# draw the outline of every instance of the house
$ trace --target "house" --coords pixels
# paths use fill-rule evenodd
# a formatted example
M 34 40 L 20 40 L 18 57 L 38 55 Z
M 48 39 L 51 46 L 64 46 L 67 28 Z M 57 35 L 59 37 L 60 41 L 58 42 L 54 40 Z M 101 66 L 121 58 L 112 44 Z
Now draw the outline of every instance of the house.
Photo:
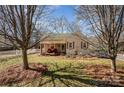
M 0 35 L 0 51 L 11 50 L 13 49 L 13 47 L 9 40 L 5 38 L 5 37 Z
M 88 51 L 89 46 L 89 42 L 87 38 L 87 37 L 82 34 L 78 32 L 74 32 L 76 33 L 72 33 L 56 34 L 52 34 L 48 37 L 42 40 L 41 39 L 40 46 L 40 50 L 41 54 L 46 54 L 53 53 L 53 52 L 57 54 L 78 54 L 83 53 Z
M 118 44 L 118 52 L 120 53 L 124 53 L 124 33 L 123 31 L 120 35 L 120 36 Z

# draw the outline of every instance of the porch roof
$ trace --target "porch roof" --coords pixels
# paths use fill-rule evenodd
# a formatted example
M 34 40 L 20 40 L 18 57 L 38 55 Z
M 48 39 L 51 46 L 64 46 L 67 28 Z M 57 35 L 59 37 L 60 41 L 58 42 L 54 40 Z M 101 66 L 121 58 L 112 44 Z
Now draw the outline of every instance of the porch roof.
M 63 40 L 60 41 L 42 41 L 41 44 L 65 44 L 67 42 Z

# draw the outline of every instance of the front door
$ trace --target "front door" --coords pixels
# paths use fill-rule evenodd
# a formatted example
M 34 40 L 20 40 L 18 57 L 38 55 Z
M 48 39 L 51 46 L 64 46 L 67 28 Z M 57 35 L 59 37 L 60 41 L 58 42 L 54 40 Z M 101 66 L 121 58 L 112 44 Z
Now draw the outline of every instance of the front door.
M 66 44 L 61 44 L 61 52 L 65 54 L 66 52 Z

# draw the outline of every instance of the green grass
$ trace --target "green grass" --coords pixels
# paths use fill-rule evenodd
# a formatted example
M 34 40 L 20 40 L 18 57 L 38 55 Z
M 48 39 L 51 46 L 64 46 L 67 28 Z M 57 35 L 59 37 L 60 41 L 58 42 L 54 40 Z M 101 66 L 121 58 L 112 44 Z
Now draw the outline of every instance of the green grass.
M 89 76 L 84 73 L 82 69 L 87 65 L 105 65 L 110 66 L 110 60 L 108 59 L 97 59 L 99 58 L 91 59 L 82 58 L 80 59 L 73 59 L 67 58 L 60 56 L 55 56 L 57 57 L 51 56 L 38 56 L 37 54 L 33 54 L 28 56 L 30 64 L 31 63 L 41 63 L 48 66 L 48 72 L 47 72 L 39 78 L 35 79 L 36 80 L 31 80 L 27 82 L 15 83 L 8 85 L 5 86 L 33 86 L 37 87 L 41 86 L 46 87 L 51 87 L 55 86 L 60 87 L 71 87 L 69 86 L 75 87 L 79 87 L 84 86 L 82 87 L 93 86 L 105 86 L 101 84 L 103 83 L 103 82 L 93 79 Z M 14 58 L 9 59 L 5 60 L 2 60 L 0 63 L 0 70 L 6 69 L 8 67 L 12 65 L 18 64 L 22 64 L 22 58 L 20 57 L 16 57 Z M 117 67 L 120 68 L 120 67 L 124 67 L 124 62 L 117 61 Z

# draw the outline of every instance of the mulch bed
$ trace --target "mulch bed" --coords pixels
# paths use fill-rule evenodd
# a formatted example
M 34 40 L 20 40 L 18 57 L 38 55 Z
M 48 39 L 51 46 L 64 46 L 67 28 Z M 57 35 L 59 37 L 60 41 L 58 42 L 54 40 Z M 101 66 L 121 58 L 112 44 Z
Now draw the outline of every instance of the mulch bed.
M 104 85 L 109 86 L 123 86 L 124 88 L 124 69 L 123 68 L 119 69 L 118 68 L 116 73 L 112 73 L 110 67 L 109 66 L 99 65 L 89 65 L 87 66 L 86 66 L 84 70 L 83 70 L 86 74 L 92 76 L 90 77 L 96 80 L 103 81 L 104 83 Z
M 22 65 L 17 65 L 11 66 L 4 70 L 0 71 L 0 85 L 4 85 L 14 83 L 18 83 L 24 81 L 26 81 L 40 77 L 42 74 L 48 70 L 46 66 L 39 63 L 30 63 L 29 65 L 30 69 L 26 70 L 25 71 L 22 67 Z

